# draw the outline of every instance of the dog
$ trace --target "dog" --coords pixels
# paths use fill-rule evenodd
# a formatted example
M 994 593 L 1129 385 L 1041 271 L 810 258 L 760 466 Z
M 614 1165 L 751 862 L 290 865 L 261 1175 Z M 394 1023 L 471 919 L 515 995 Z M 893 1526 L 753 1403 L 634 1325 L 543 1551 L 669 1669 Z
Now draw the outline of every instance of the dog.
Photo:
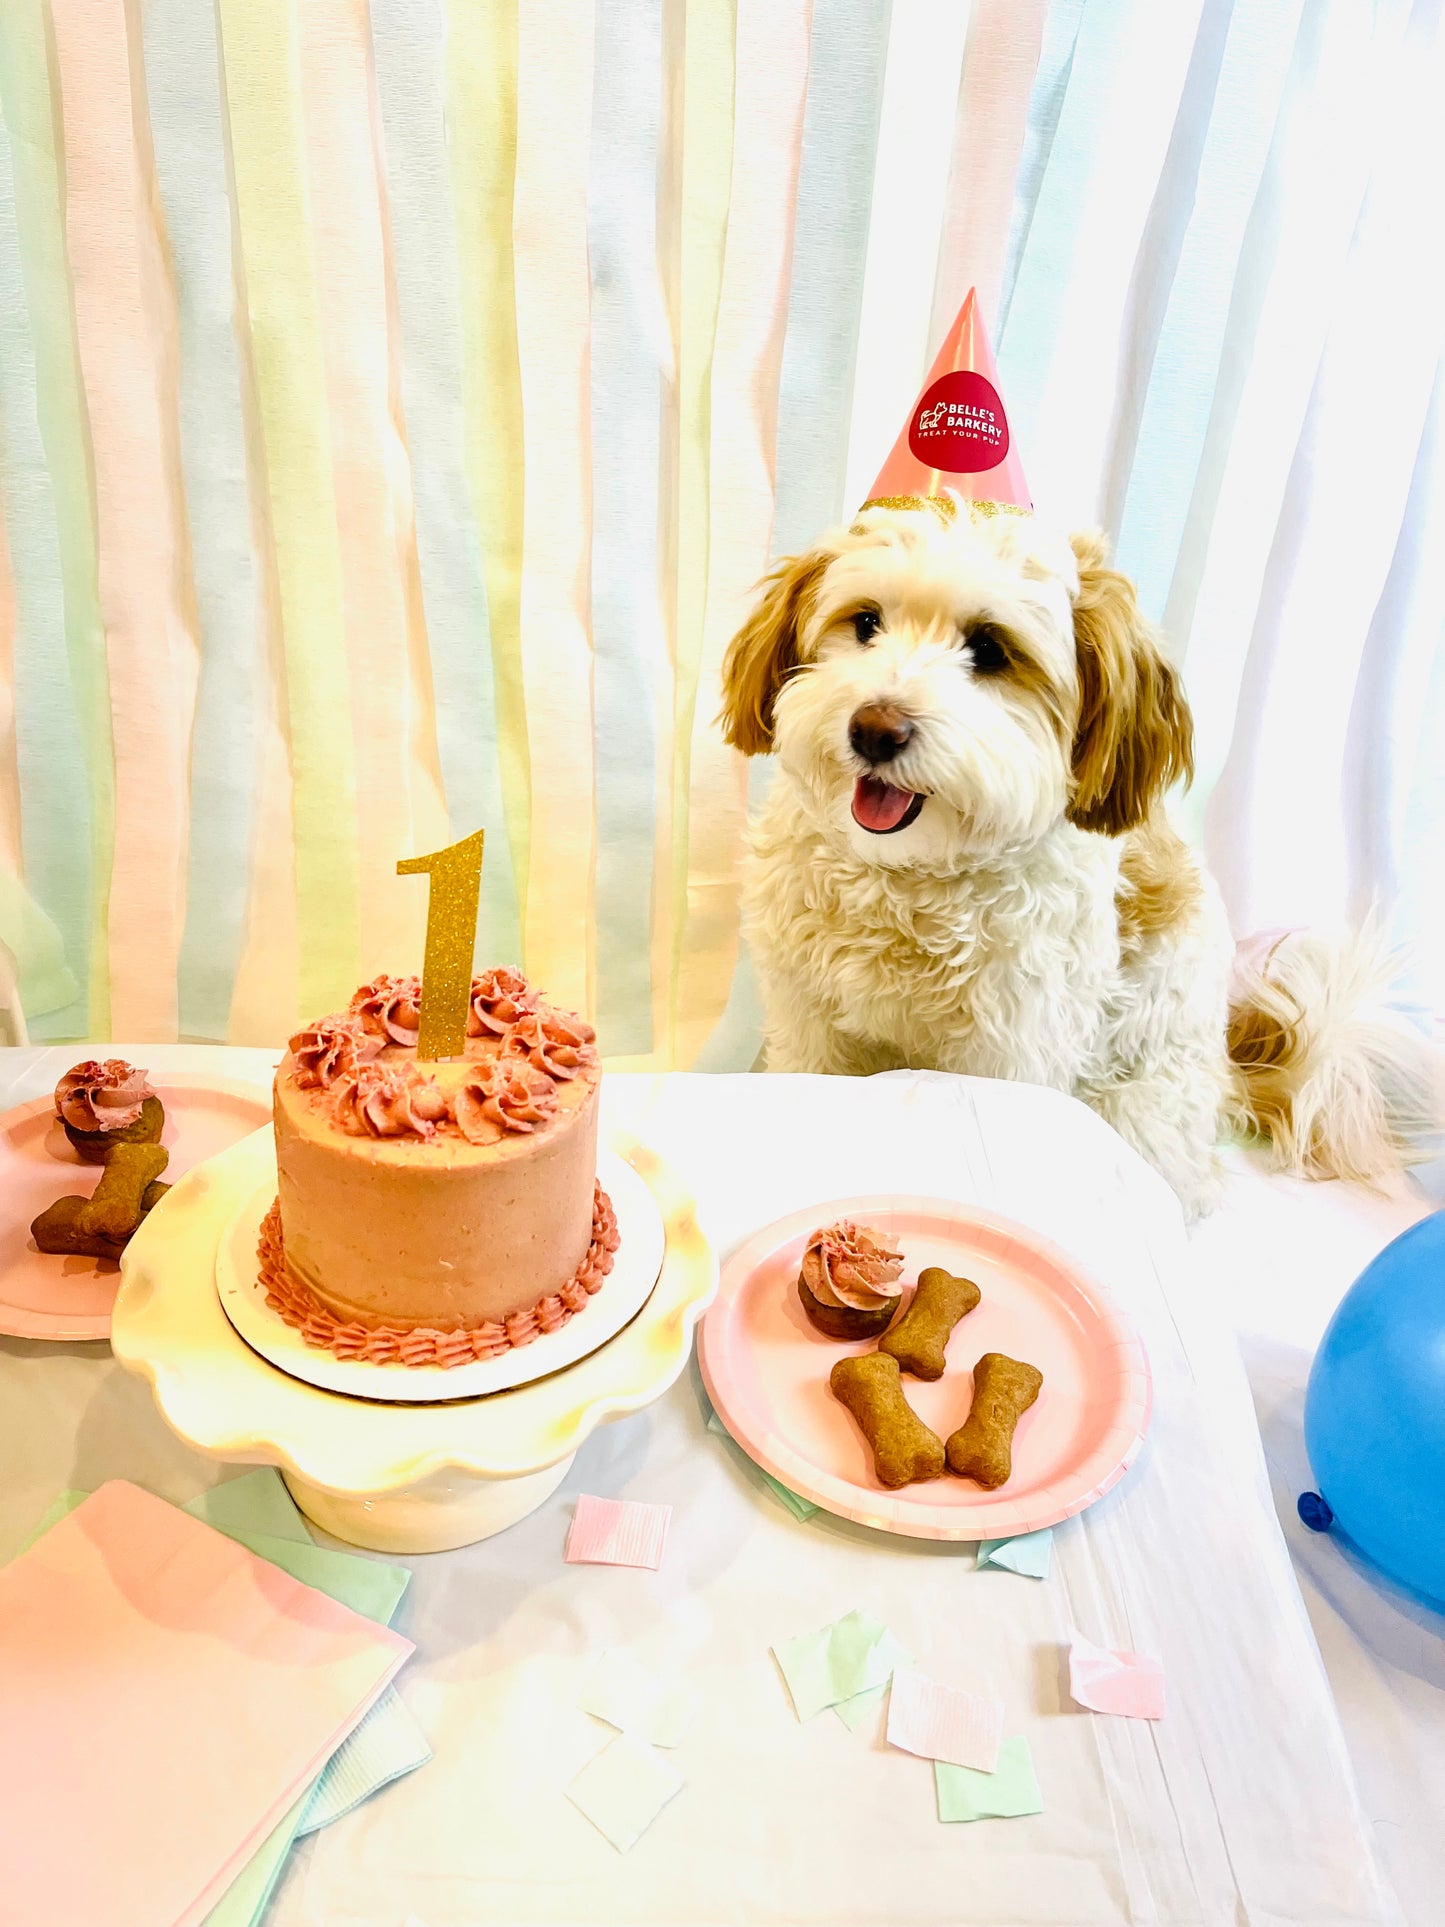
M 1418 1048 L 1378 1008 L 1384 960 L 1371 933 L 1336 948 L 1307 933 L 1283 933 L 1236 953 L 1217 887 L 1165 816 L 1165 793 L 1193 776 L 1193 723 L 1179 676 L 1098 532 L 1053 535 L 1040 520 L 941 497 L 865 509 L 852 524 L 774 569 L 724 660 L 722 725 L 727 741 L 749 757 L 775 751 L 779 774 L 749 834 L 742 923 L 760 975 L 768 1070 L 861 1075 L 904 1066 L 1034 1082 L 1083 1098 L 1160 1171 L 1193 1217 L 1217 1197 L 1221 1126 L 1236 1125 L 1268 1138 L 1286 1167 L 1322 1175 L 1372 1176 L 1402 1161 L 1438 1109 Z

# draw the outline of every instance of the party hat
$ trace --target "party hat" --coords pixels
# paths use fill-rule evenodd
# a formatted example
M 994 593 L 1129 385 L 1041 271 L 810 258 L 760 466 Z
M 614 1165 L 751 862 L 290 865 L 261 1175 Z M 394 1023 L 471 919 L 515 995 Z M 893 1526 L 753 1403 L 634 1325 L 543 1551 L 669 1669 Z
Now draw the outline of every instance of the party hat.
M 976 290 L 971 288 L 900 434 L 863 507 L 904 507 L 928 501 L 946 515 L 953 513 L 953 496 L 967 500 L 974 513 L 1031 513 L 1032 504 L 997 383 L 997 371 L 978 306 Z

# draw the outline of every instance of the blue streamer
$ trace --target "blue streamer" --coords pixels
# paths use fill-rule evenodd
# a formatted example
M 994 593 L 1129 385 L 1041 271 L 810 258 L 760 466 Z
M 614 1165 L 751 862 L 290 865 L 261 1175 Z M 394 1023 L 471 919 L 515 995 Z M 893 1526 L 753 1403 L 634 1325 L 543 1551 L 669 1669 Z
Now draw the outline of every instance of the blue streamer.
M 996 337 L 1000 345 L 1005 334 L 1017 278 L 1068 89 L 1085 0 L 1052 0 L 1047 12 L 1034 84 L 1031 92 L 1025 135 L 1015 186 L 1013 209 L 1000 294 Z
M 245 423 L 234 319 L 231 212 L 214 14 L 185 0 L 152 0 L 144 13 L 144 53 L 157 177 L 175 271 L 179 326 L 179 433 L 200 646 L 199 675 L 192 741 L 187 910 L 178 963 L 179 1026 L 182 1036 L 225 1040 L 247 909 L 255 775 L 257 654 L 260 605 L 252 542 Z
M 1234 283 L 1246 228 L 1264 170 L 1301 10 L 1299 0 L 1263 8 L 1235 6 L 1192 200 L 1192 215 L 1171 287 L 1152 366 L 1121 519 L 1118 548 L 1120 566 L 1136 580 L 1142 605 L 1153 620 L 1161 619 L 1183 537 L 1213 407 Z
M 1041 397 L 1069 285 L 1080 215 L 1107 93 L 1103 82 L 1118 60 L 1117 43 L 1127 30 L 1132 0 L 1088 0 L 1062 80 L 1064 88 L 1017 267 L 1007 289 L 1006 322 L 998 353 L 998 367 L 1018 445 L 1030 447 L 1032 423 Z
M 796 203 L 791 281 L 779 386 L 773 555 L 803 550 L 842 515 L 857 506 L 843 501 L 860 311 L 892 6 L 871 0 L 815 0 Z
M 417 542 L 436 709 L 438 747 L 453 837 L 486 828 L 477 952 L 482 963 L 521 963 L 521 936 L 513 861 L 503 812 L 488 608 L 479 536 L 471 514 L 464 450 L 462 340 L 453 194 L 445 131 L 444 20 L 435 0 L 371 0 L 370 21 L 384 140 L 396 293 L 403 341 L 402 383 L 414 492 Z

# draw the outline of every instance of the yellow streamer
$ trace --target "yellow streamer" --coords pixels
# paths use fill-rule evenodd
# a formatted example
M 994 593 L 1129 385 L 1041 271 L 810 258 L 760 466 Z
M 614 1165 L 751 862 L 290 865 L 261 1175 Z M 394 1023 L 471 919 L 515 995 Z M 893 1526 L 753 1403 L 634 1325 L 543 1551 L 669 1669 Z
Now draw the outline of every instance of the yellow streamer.
M 717 724 L 722 657 L 767 566 L 773 513 L 776 404 L 791 263 L 792 225 L 806 89 L 811 0 L 738 0 L 734 133 L 730 204 L 713 355 L 707 591 L 691 748 L 686 945 L 679 963 L 674 1062 L 690 1066 L 726 1007 L 738 952 L 740 866 L 747 807 L 747 772 L 743 759 L 723 743 Z
M 293 18 L 287 0 L 219 0 L 234 185 L 281 622 L 292 769 L 301 1009 L 309 1015 L 327 1011 L 348 998 L 360 977 L 356 786 L 325 374 L 306 180 Z
M 448 144 L 452 162 L 463 332 L 466 459 L 472 505 L 482 548 L 489 616 L 503 799 L 522 922 L 526 929 L 531 847 L 531 783 L 521 639 L 521 580 L 523 549 L 523 421 L 513 263 L 513 205 L 517 144 L 517 0 L 447 0 Z
M 672 804 L 668 954 L 653 979 L 670 987 L 667 1026 L 670 1062 L 677 1062 L 678 980 L 687 933 L 687 893 L 693 728 L 697 705 L 708 588 L 712 364 L 727 231 L 733 154 L 736 0 L 688 0 L 685 17 L 678 293 L 678 442 Z
M 565 1007 L 594 1011 L 594 879 L 596 832 L 590 631 L 590 451 L 587 400 L 590 299 L 587 216 L 593 61 L 593 0 L 556 0 L 520 13 L 518 52 L 518 140 L 514 214 L 516 298 L 526 442 L 524 542 L 521 611 L 527 725 L 531 765 L 547 774 L 532 790 L 530 881 L 523 924 L 527 972 Z
M 308 181 L 325 369 L 356 767 L 365 774 L 357 795 L 361 979 L 414 968 L 421 950 L 424 909 L 420 891 L 397 884 L 395 859 L 407 850 L 434 848 L 449 838 L 420 599 L 408 593 L 417 573 L 410 467 L 396 441 L 402 428 L 396 337 L 388 315 L 388 266 L 379 164 L 370 109 L 369 32 L 364 0 L 311 0 L 297 13 Z

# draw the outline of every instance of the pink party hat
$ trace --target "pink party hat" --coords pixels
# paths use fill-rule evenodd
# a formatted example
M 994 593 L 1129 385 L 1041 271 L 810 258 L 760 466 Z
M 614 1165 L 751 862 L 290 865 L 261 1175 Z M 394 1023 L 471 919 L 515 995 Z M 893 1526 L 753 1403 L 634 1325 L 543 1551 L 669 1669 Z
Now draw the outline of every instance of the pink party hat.
M 997 370 L 978 306 L 976 290 L 971 288 L 897 440 L 863 507 L 916 505 L 920 499 L 933 501 L 945 514 L 953 512 L 950 496 L 963 497 L 980 513 L 1031 513 L 1032 504 L 997 383 Z

